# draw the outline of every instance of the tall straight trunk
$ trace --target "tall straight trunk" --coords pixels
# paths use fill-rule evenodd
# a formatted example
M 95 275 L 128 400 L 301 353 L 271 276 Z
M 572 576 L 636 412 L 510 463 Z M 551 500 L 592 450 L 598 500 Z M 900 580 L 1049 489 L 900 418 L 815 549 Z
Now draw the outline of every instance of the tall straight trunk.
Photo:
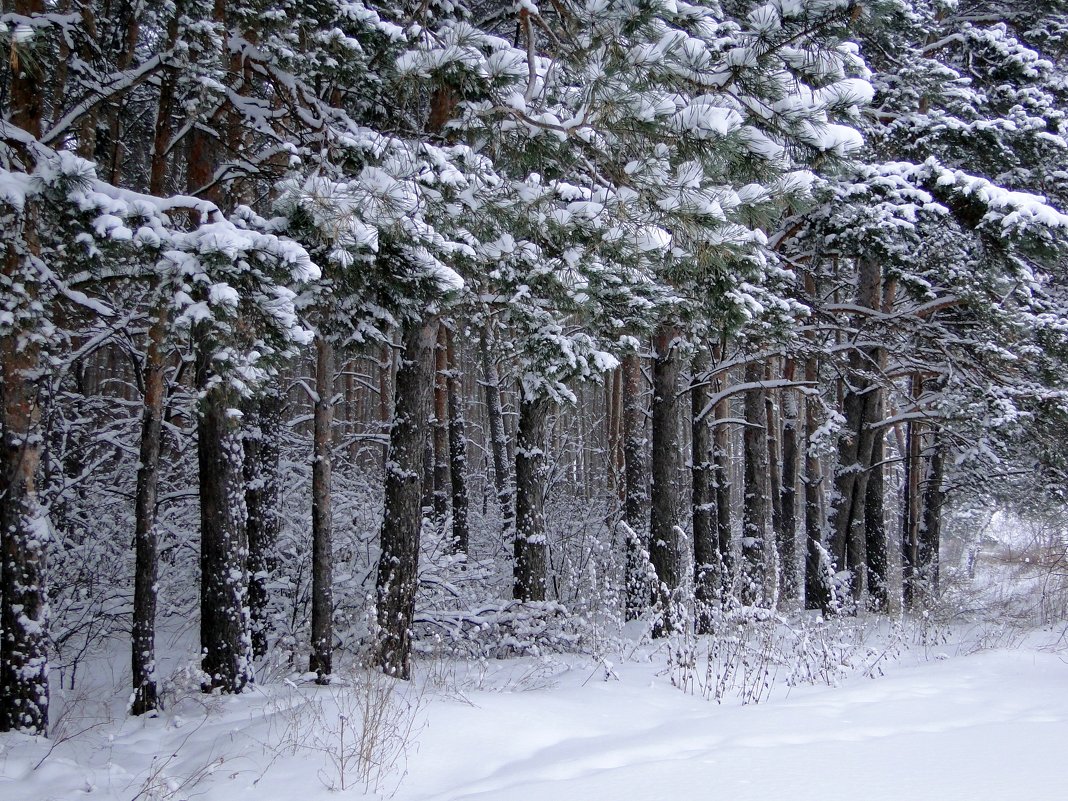
M 41 455 L 41 401 L 35 381 L 40 365 L 40 347 L 30 323 L 22 323 L 24 308 L 17 308 L 9 330 L 0 337 L 0 486 L 4 487 L 0 495 L 0 731 L 17 731 L 45 735 L 48 727 L 48 609 L 46 585 L 46 550 L 50 528 L 36 497 L 34 481 Z M 12 210 L 4 214 L 5 240 L 2 269 L 4 286 L 24 285 L 29 306 L 36 302 L 34 287 L 38 271 L 30 260 L 39 258 L 41 250 L 37 235 L 37 202 L 29 197 L 17 217 Z M 12 58 L 9 87 L 9 122 L 34 137 L 40 137 L 43 99 L 41 76 L 30 74 L 31 64 Z M 11 11 L 24 16 L 44 13 L 44 0 L 16 0 Z M 33 168 L 32 156 L 26 152 L 19 153 L 28 172 Z
M 432 503 L 434 526 L 439 534 L 446 538 L 445 527 L 447 518 L 451 488 L 449 473 L 449 421 L 448 398 L 447 331 L 446 325 L 439 325 L 435 350 L 434 413 L 432 442 L 433 446 L 433 486 Z
M 610 375 L 609 381 L 606 382 L 606 405 L 607 409 L 606 420 L 609 464 L 608 471 L 609 485 L 616 492 L 620 502 L 625 504 L 626 494 L 625 471 L 625 459 L 623 441 L 622 403 L 623 395 L 623 367 L 617 367 Z
M 158 704 L 155 664 L 155 639 L 156 591 L 158 564 L 156 523 L 156 503 L 161 443 L 161 429 L 164 401 L 164 346 L 168 317 L 166 306 L 160 302 L 155 309 L 155 318 L 149 331 L 144 370 L 144 396 L 135 501 L 135 567 L 131 643 L 131 656 L 133 695 L 130 712 L 136 716 L 156 709 Z
M 465 554 L 469 552 L 470 540 L 468 517 L 469 507 L 469 497 L 467 483 L 467 443 L 465 431 L 464 398 L 460 365 L 459 350 L 453 330 L 446 328 L 447 344 L 449 430 L 449 449 L 450 461 L 449 470 L 452 492 L 452 541 L 454 550 Z
M 720 569 L 720 591 L 724 596 L 731 591 L 733 580 L 732 531 L 732 510 L 731 503 L 732 485 L 730 469 L 730 428 L 726 421 L 730 418 L 730 400 L 724 397 L 713 408 L 713 444 L 712 459 L 716 517 L 715 521 L 717 546 Z M 712 389 L 718 393 L 722 392 L 728 379 L 725 374 L 715 380 Z M 717 348 L 714 354 L 718 360 L 721 351 Z
M 646 533 L 649 516 L 649 496 L 646 463 L 646 416 L 643 401 L 643 383 L 640 356 L 636 353 L 626 353 L 622 361 L 622 441 L 624 472 L 624 494 L 623 521 L 626 525 L 625 554 L 625 616 L 628 621 L 638 618 L 648 606 L 649 587 L 647 578 L 648 540 Z
M 804 401 L 804 412 L 805 416 L 803 498 L 805 541 L 805 569 L 804 592 L 806 609 L 818 609 L 827 615 L 832 609 L 833 594 L 830 579 L 830 566 L 823 545 L 823 518 L 820 497 L 820 488 L 823 480 L 821 463 L 816 448 L 815 434 L 820 428 L 819 399 L 809 394 Z M 808 356 L 805 365 L 805 382 L 814 384 L 819 378 L 818 362 L 815 356 Z
M 434 351 L 439 318 L 431 316 L 421 321 L 408 322 L 403 331 L 401 360 L 395 382 L 395 406 L 384 487 L 384 512 L 381 533 L 381 552 L 376 579 L 378 632 L 374 658 L 377 665 L 388 675 L 407 680 L 411 674 L 411 632 L 418 579 L 418 563 L 422 510 L 424 447 L 427 437 L 434 382 Z
M 242 440 L 244 455 L 243 471 L 247 520 L 249 586 L 248 597 L 253 655 L 260 658 L 267 653 L 270 622 L 268 615 L 268 580 L 277 567 L 277 545 L 281 524 L 281 511 L 279 507 L 281 495 L 280 444 L 283 397 L 278 388 L 269 388 L 246 404 L 245 427 Z
M 903 604 L 906 609 L 912 609 L 918 600 L 917 583 L 920 579 L 919 572 L 920 563 L 919 558 L 920 494 L 922 471 L 922 424 L 918 421 L 911 420 L 906 423 L 904 471 L 902 508 L 902 562 Z M 914 375 L 912 381 L 912 398 L 918 398 L 922 387 L 920 375 Z
M 677 607 L 677 592 L 682 580 L 678 519 L 678 478 L 680 451 L 679 446 L 677 396 L 680 365 L 675 340 L 679 333 L 674 326 L 664 324 L 658 330 L 654 339 L 655 352 L 653 374 L 650 516 L 650 560 L 657 578 L 656 596 L 662 612 L 654 624 L 653 637 L 661 637 L 675 631 L 681 624 Z
M 767 429 L 768 475 L 771 530 L 774 538 L 777 570 L 776 583 L 781 588 L 781 578 L 784 568 L 784 559 L 781 540 L 782 520 L 782 453 L 780 411 L 776 391 L 765 391 L 764 396 L 766 409 Z M 774 380 L 777 376 L 779 357 L 772 357 L 765 366 L 765 380 Z
M 155 627 L 158 548 L 155 529 L 161 429 L 164 399 L 164 346 L 168 322 L 168 306 L 161 297 L 153 310 L 146 355 L 141 435 L 135 502 L 135 571 L 131 645 L 133 695 L 130 713 L 137 715 L 156 709 L 158 703 L 155 670 Z M 169 162 L 167 152 L 173 127 L 172 118 L 176 75 L 168 69 L 162 77 L 150 166 L 149 193 L 161 197 L 166 189 Z M 183 3 L 179 0 L 175 15 L 168 24 L 168 43 L 172 46 L 178 36 L 177 19 Z M 86 121 L 94 128 L 91 145 L 95 148 L 95 114 Z
M 780 499 L 781 515 L 781 525 L 778 534 L 780 550 L 780 597 L 783 602 L 791 604 L 798 600 L 799 588 L 797 565 L 797 485 L 799 461 L 798 443 L 800 422 L 799 415 L 798 392 L 793 389 L 784 389 L 782 395 L 782 465 Z M 791 358 L 784 363 L 783 378 L 791 382 L 795 379 L 796 361 Z
M 480 332 L 479 346 L 484 379 L 483 384 L 487 414 L 489 420 L 492 456 L 494 471 L 494 485 L 502 519 L 503 533 L 506 539 L 513 523 L 513 486 L 511 468 L 512 460 L 509 455 L 509 440 L 504 417 L 499 374 L 494 356 L 495 347 L 492 330 L 487 322 Z
M 744 464 L 743 485 L 742 558 L 739 593 L 743 605 L 767 604 L 774 594 L 773 581 L 769 582 L 769 570 L 772 561 L 774 544 L 771 540 L 768 475 L 769 471 L 767 443 L 767 410 L 763 390 L 748 390 L 744 396 L 744 409 L 745 427 L 743 435 Z M 764 363 L 752 361 L 746 364 L 744 380 L 747 384 L 761 382 L 764 377 Z
M 695 626 L 697 633 L 708 633 L 711 627 L 710 610 L 719 597 L 720 581 L 718 546 L 714 524 L 715 502 L 711 431 L 708 420 L 700 417 L 711 396 L 706 373 L 708 362 L 707 354 L 703 352 L 694 361 L 692 384 L 690 389 L 691 405 L 692 522 L 694 547 L 695 615 Z
M 313 414 L 312 515 L 312 591 L 310 672 L 315 672 L 317 683 L 326 684 L 332 671 L 332 565 L 333 561 L 332 534 L 332 496 L 331 492 L 333 405 L 335 361 L 333 344 L 321 332 L 316 338 L 315 400 Z
M 871 457 L 872 465 L 869 471 L 866 489 L 866 499 L 864 508 L 869 600 L 869 605 L 872 611 L 881 612 L 887 610 L 889 605 L 889 559 L 887 534 L 884 517 L 885 472 L 883 462 L 885 455 L 885 432 L 880 430 L 873 444 Z M 883 417 L 881 407 L 878 412 L 879 417 Z
M 547 588 L 548 548 L 545 529 L 544 508 L 547 476 L 546 447 L 547 421 L 552 402 L 547 398 L 539 397 L 534 399 L 523 399 L 520 404 L 516 451 L 515 537 L 514 546 L 514 577 L 513 598 L 522 601 L 545 601 Z
M 215 689 L 234 693 L 242 691 L 253 679 L 250 624 L 247 607 L 247 540 L 242 463 L 243 451 L 233 409 L 236 405 L 235 393 L 213 374 L 212 359 L 216 346 L 203 332 L 199 336 L 197 359 L 197 384 L 203 394 L 200 404 L 198 426 L 198 449 L 201 537 L 201 616 L 200 639 L 203 669 L 207 676 L 205 690 Z
M 943 484 L 945 469 L 945 444 L 939 426 L 933 426 L 930 439 L 930 450 L 921 503 L 917 566 L 919 579 L 917 583 L 925 604 L 930 604 L 937 596 L 939 591 L 941 518 L 944 496 Z

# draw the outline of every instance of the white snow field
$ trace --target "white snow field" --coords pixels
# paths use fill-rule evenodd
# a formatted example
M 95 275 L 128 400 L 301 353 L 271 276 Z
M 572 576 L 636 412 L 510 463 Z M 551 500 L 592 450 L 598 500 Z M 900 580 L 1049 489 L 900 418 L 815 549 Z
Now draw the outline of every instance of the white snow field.
M 612 666 L 577 657 L 527 658 L 484 662 L 420 661 L 416 682 L 399 684 L 357 676 L 356 687 L 325 687 L 290 681 L 273 682 L 235 699 L 179 693 L 158 719 L 123 718 L 121 686 L 100 681 L 69 698 L 52 742 L 14 734 L 0 737 L 0 799 L 7 801 L 96 800 L 315 801 L 345 797 L 393 797 L 399 801 L 659 801 L 716 799 L 814 801 L 857 796 L 869 801 L 1062 801 L 1068 797 L 1065 749 L 1068 744 L 1068 652 L 1059 630 L 1014 647 L 974 651 L 943 643 L 941 650 L 913 647 L 878 665 L 886 674 L 871 679 L 857 669 L 834 686 L 787 686 L 780 678 L 762 703 L 743 705 L 729 695 L 721 705 L 672 686 L 666 649 L 649 646 Z M 366 714 L 379 720 L 361 740 L 359 722 Z M 377 767 L 360 764 L 360 748 Z

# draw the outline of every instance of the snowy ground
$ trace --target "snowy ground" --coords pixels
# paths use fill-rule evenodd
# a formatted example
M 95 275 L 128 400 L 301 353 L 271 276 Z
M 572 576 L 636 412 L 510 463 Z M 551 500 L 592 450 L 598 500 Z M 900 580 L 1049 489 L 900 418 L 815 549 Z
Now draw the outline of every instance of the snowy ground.
M 702 799 L 823 799 L 859 794 L 865 801 L 1018 799 L 1060 801 L 1068 796 L 1062 760 L 1068 736 L 1068 653 L 1060 631 L 1050 631 L 1011 647 L 978 650 L 951 642 L 925 648 L 914 645 L 878 662 L 885 675 L 868 678 L 857 668 L 834 685 L 788 686 L 780 677 L 763 703 L 743 705 L 729 695 L 721 705 L 700 696 L 704 660 L 699 643 L 693 694 L 671 685 L 684 673 L 666 668 L 666 650 L 645 646 L 607 668 L 587 658 L 518 659 L 475 663 L 424 661 L 417 683 L 396 686 L 357 674 L 354 687 L 322 688 L 296 682 L 270 684 L 238 698 L 209 698 L 179 691 L 166 712 L 157 719 L 132 720 L 121 717 L 121 692 L 101 680 L 75 695 L 51 742 L 13 735 L 0 737 L 0 798 L 4 801 L 184 799 L 211 801 L 316 801 L 366 793 L 368 785 L 401 801 L 450 801 L 457 799 L 564 801 Z M 361 740 L 359 721 L 368 716 L 379 720 Z M 362 766 L 361 753 L 382 768 Z

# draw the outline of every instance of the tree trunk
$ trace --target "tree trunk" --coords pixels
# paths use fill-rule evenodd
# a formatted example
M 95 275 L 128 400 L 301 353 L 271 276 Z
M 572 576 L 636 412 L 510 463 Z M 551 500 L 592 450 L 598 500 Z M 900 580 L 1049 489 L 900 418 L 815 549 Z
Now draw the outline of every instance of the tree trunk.
M 775 544 L 776 586 L 781 589 L 781 579 L 785 566 L 785 561 L 781 537 L 782 527 L 782 456 L 780 415 L 776 391 L 764 391 L 767 425 L 768 475 L 770 518 L 770 530 Z M 776 377 L 778 357 L 772 357 L 765 366 L 765 379 L 773 381 Z
M 546 446 L 547 420 L 552 401 L 547 398 L 540 397 L 532 400 L 521 400 L 516 450 L 515 542 L 514 547 L 514 581 L 513 598 L 522 601 L 545 601 L 547 587 L 547 544 L 544 515 L 544 500 L 546 491 L 547 469 L 545 450 Z
M 278 389 L 268 389 L 246 404 L 245 428 L 242 440 L 244 455 L 243 471 L 247 520 L 249 589 L 248 594 L 253 655 L 258 658 L 267 654 L 269 628 L 267 583 L 277 566 L 276 550 L 281 521 L 280 435 L 283 398 Z
M 743 437 L 744 463 L 743 492 L 742 561 L 739 592 L 742 603 L 746 605 L 766 604 L 773 597 L 774 587 L 769 585 L 769 571 L 774 544 L 770 539 L 767 432 L 767 411 L 763 390 L 748 390 L 744 396 L 745 427 Z M 764 377 L 764 364 L 758 361 L 752 361 L 746 364 L 744 380 L 748 384 L 762 381 Z
M 805 563 L 805 609 L 820 609 L 826 615 L 832 611 L 833 594 L 830 581 L 831 573 L 828 555 L 823 546 L 823 518 L 820 500 L 820 487 L 823 480 L 820 459 L 816 452 L 815 434 L 819 429 L 819 400 L 810 396 L 805 399 L 805 447 L 803 487 L 804 491 Z M 806 381 L 815 380 L 818 374 L 815 357 L 810 357 L 806 364 Z
M 447 355 L 447 329 L 445 325 L 439 325 L 435 350 L 434 411 L 433 428 L 433 486 L 432 503 L 434 526 L 435 531 L 443 537 L 452 538 L 445 532 L 451 489 L 449 470 L 450 453 L 449 446 L 448 372 Z
M 483 383 L 487 413 L 489 419 L 492 457 L 494 468 L 494 484 L 499 507 L 501 512 L 503 533 L 506 541 L 513 522 L 514 501 L 511 468 L 512 460 L 509 455 L 509 442 L 504 417 L 499 375 L 493 355 L 495 348 L 491 331 L 488 323 L 483 325 L 479 343 L 484 379 Z
M 321 332 L 316 338 L 315 400 L 313 414 L 312 515 L 312 591 L 310 672 L 315 672 L 317 684 L 327 684 L 332 670 L 332 569 L 333 559 L 332 536 L 332 496 L 331 492 L 333 404 L 335 361 L 333 344 Z
M 732 509 L 731 504 L 732 484 L 730 472 L 730 429 L 726 421 L 730 415 L 730 400 L 725 397 L 715 405 L 713 412 L 713 476 L 716 516 L 716 531 L 720 576 L 720 592 L 725 598 L 731 592 L 733 583 L 732 528 Z M 724 374 L 714 381 L 712 389 L 717 393 L 723 392 L 729 376 Z M 714 353 L 716 360 L 720 357 L 721 349 L 717 347 Z
M 247 545 L 242 463 L 242 446 L 236 424 L 234 393 L 212 371 L 214 343 L 202 332 L 198 339 L 197 384 L 203 394 L 200 405 L 198 427 L 198 449 L 201 532 L 201 636 L 202 668 L 208 677 L 204 690 L 218 689 L 230 693 L 240 692 L 253 681 L 250 622 L 247 607 Z
M 4 307 L 14 313 L 10 330 L 0 336 L 0 484 L 4 488 L 0 495 L 0 732 L 17 731 L 45 735 L 48 727 L 48 608 L 46 585 L 46 548 L 50 533 L 47 519 L 37 502 L 34 481 L 41 454 L 41 403 L 35 381 L 40 365 L 40 345 L 20 319 L 36 316 L 31 309 Z M 37 302 L 34 286 L 40 278 L 31 260 L 40 257 L 36 201 L 28 198 L 18 219 L 13 212 L 4 215 L 5 249 L 3 256 L 3 285 L 24 285 L 30 307 Z M 38 75 L 31 75 L 27 65 L 12 58 L 9 88 L 9 122 L 36 138 L 41 132 L 43 83 Z M 18 16 L 44 13 L 43 0 L 18 0 L 12 9 Z M 22 152 L 21 157 L 28 172 L 34 167 L 31 155 Z
M 695 629 L 698 634 L 708 633 L 711 628 L 710 611 L 719 598 L 720 583 L 719 558 L 714 521 L 715 503 L 711 432 L 707 419 L 699 419 L 709 401 L 711 393 L 706 373 L 708 365 L 707 353 L 703 352 L 694 362 L 692 382 L 690 392 L 691 402 L 692 520 L 694 549 L 695 613 Z
M 642 397 L 643 386 L 640 355 L 627 352 L 622 360 L 622 411 L 624 475 L 625 489 L 623 519 L 628 528 L 625 543 L 625 619 L 630 620 L 638 618 L 648 606 L 649 589 L 647 577 L 648 539 L 645 533 L 649 516 L 649 500 L 645 459 L 646 435 L 646 417 Z
M 465 431 L 464 398 L 458 346 L 452 329 L 446 329 L 447 344 L 449 430 L 449 472 L 451 480 L 452 498 L 452 541 L 454 550 L 465 554 L 469 553 L 470 541 L 468 517 L 469 503 L 467 480 L 467 443 Z
M 885 457 L 885 432 L 880 429 L 873 444 L 871 457 L 872 465 L 869 471 L 866 489 L 866 499 L 864 507 L 869 600 L 870 610 L 877 612 L 886 612 L 889 606 L 888 568 L 889 564 L 887 535 L 884 517 L 885 513 L 884 502 L 885 485 L 883 461 Z M 878 411 L 878 417 L 883 417 L 881 407 Z
M 876 433 L 873 423 L 877 423 L 882 391 L 876 380 L 869 377 L 879 363 L 878 349 L 862 348 L 851 353 L 847 387 L 843 400 L 845 423 L 838 442 L 838 462 L 835 474 L 835 500 L 831 516 L 831 551 L 838 570 L 847 572 L 853 601 L 860 601 L 867 588 L 867 565 L 865 519 L 866 490 Z M 881 267 L 871 258 L 861 258 L 858 263 L 857 304 L 865 308 L 881 310 Z
M 945 447 L 940 427 L 934 426 L 931 433 L 930 452 L 923 491 L 918 542 L 918 558 L 917 563 L 919 579 L 917 583 L 921 593 L 924 605 L 928 605 L 937 598 L 939 591 L 941 517 L 944 500 L 943 482 L 945 470 Z
M 139 715 L 156 709 L 158 704 L 155 668 L 155 630 L 157 567 L 156 503 L 161 442 L 161 428 L 164 403 L 164 351 L 168 314 L 166 306 L 160 302 L 155 311 L 156 315 L 149 332 L 144 371 L 144 395 L 135 502 L 135 561 L 134 598 L 131 636 L 133 697 L 131 703 L 131 714 Z
M 906 423 L 904 471 L 902 508 L 902 562 L 903 604 L 906 609 L 912 609 L 919 600 L 921 593 L 917 586 L 920 579 L 919 537 L 921 501 L 920 494 L 922 466 L 922 425 L 919 421 L 911 420 Z M 911 397 L 917 400 L 922 390 L 922 379 L 918 374 L 913 376 L 911 383 Z
M 675 342 L 678 332 L 674 326 L 664 324 L 657 332 L 654 340 L 655 352 L 653 376 L 650 544 L 650 560 L 657 578 L 656 596 L 662 612 L 654 623 L 653 637 L 669 635 L 681 625 L 677 594 L 681 581 L 681 560 L 678 523 L 678 474 L 680 453 L 678 430 L 677 395 L 680 366 Z
M 781 500 L 781 527 L 778 533 L 780 548 L 780 598 L 784 603 L 791 604 L 798 600 L 799 588 L 797 565 L 797 484 L 799 461 L 798 443 L 799 433 L 799 415 L 798 392 L 793 389 L 784 389 L 783 394 Z M 789 381 L 795 380 L 796 362 L 789 358 L 784 365 L 783 378 Z
M 403 351 L 395 382 L 395 406 L 385 478 L 384 514 L 381 535 L 381 552 L 376 579 L 378 635 L 375 650 L 375 661 L 387 675 L 407 680 L 411 674 L 411 632 L 418 579 L 418 563 L 422 510 L 424 447 L 427 437 L 434 381 L 433 357 L 438 325 L 438 317 L 429 317 L 422 321 L 407 323 L 403 333 Z

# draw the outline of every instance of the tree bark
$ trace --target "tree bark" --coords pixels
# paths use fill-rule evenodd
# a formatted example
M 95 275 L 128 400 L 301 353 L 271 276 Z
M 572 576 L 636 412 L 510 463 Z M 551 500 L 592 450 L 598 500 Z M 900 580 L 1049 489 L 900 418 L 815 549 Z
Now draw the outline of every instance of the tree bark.
M 375 663 L 388 675 L 407 680 L 411 674 L 411 632 L 418 579 L 418 563 L 422 510 L 424 447 L 427 438 L 434 379 L 433 353 L 437 335 L 438 317 L 429 317 L 421 321 L 408 322 L 403 331 L 403 351 L 395 382 L 395 406 L 385 478 L 384 512 L 381 533 L 381 552 L 376 579 L 378 632 L 375 650 Z
M 248 597 L 253 653 L 256 658 L 267 654 L 270 621 L 268 615 L 268 580 L 277 567 L 276 550 L 281 521 L 280 433 L 283 398 L 278 389 L 266 389 L 261 395 L 246 404 L 245 427 L 242 440 L 244 455 L 243 472 L 247 520 L 249 588 Z
M 877 422 L 882 392 L 881 387 L 869 375 L 879 363 L 879 354 L 875 348 L 862 348 L 851 353 L 847 385 L 843 400 L 843 410 L 846 421 L 838 440 L 838 462 L 835 474 L 835 499 L 831 515 L 831 552 L 838 570 L 847 572 L 853 601 L 859 602 L 867 588 L 867 538 L 864 527 L 868 479 L 876 433 L 873 423 Z M 863 258 L 858 261 L 857 304 L 866 308 L 877 310 L 881 309 L 881 268 L 873 258 Z
M 332 570 L 333 558 L 332 535 L 332 498 L 331 489 L 333 426 L 333 404 L 335 361 L 333 345 L 321 331 L 316 338 L 315 400 L 313 414 L 312 515 L 312 591 L 310 672 L 316 673 L 316 683 L 327 684 L 332 670 L 332 648 L 333 644 L 332 621 Z
M 917 421 L 908 421 L 906 425 L 904 471 L 902 509 L 902 564 L 903 604 L 906 609 L 913 609 L 920 594 L 917 590 L 917 583 L 919 579 L 919 542 L 921 467 L 921 424 Z
M 744 396 L 745 427 L 743 437 L 744 463 L 743 488 L 742 559 L 739 592 L 741 602 L 746 605 L 766 604 L 773 597 L 774 587 L 769 585 L 769 570 L 774 544 L 771 540 L 769 513 L 769 471 L 767 441 L 767 411 L 763 390 L 748 390 Z M 764 363 L 752 360 L 746 365 L 744 379 L 746 383 L 761 382 L 764 377 Z
M 467 442 L 465 430 L 464 398 L 460 366 L 459 349 L 452 330 L 447 328 L 448 399 L 449 415 L 449 449 L 450 461 L 449 470 L 452 492 L 452 543 L 455 551 L 467 554 L 470 548 L 469 515 L 469 496 L 467 482 Z
M 450 452 L 449 447 L 448 371 L 447 356 L 447 329 L 445 325 L 439 325 L 435 353 L 434 407 L 433 428 L 433 488 L 432 501 L 434 528 L 443 538 L 451 539 L 451 535 L 446 535 L 445 528 L 448 514 L 451 485 L 449 473 Z
M 625 488 L 623 518 L 628 528 L 625 544 L 625 619 L 630 620 L 638 618 L 648 606 L 649 588 L 647 579 L 648 539 L 645 533 L 649 516 L 649 498 L 645 457 L 646 439 L 646 417 L 642 397 L 643 386 L 640 355 L 628 352 L 622 359 L 622 412 L 624 475 Z
M 516 486 L 515 507 L 514 579 L 513 598 L 522 601 L 545 601 L 547 588 L 548 548 L 545 529 L 544 504 L 547 477 L 546 448 L 547 421 L 552 402 L 546 397 L 521 400 L 516 449 Z
M 691 404 L 692 523 L 694 547 L 695 617 L 695 629 L 698 634 L 708 633 L 711 628 L 710 612 L 719 598 L 720 582 L 720 563 L 714 523 L 715 499 L 711 431 L 707 419 L 699 419 L 711 396 L 710 387 L 705 373 L 708 366 L 707 354 L 703 352 L 694 361 L 692 384 L 690 390 Z
M 155 631 L 157 567 L 156 503 L 161 443 L 161 428 L 164 404 L 164 351 L 168 314 L 166 306 L 160 302 L 155 309 L 156 316 L 149 331 L 144 371 L 144 396 L 135 501 L 135 560 L 134 599 L 131 636 L 133 697 L 131 703 L 131 714 L 140 715 L 156 709 L 158 704 L 155 668 Z
M 733 583 L 732 526 L 732 511 L 731 504 L 732 484 L 730 472 L 730 428 L 726 422 L 730 415 L 730 400 L 725 397 L 715 405 L 713 412 L 713 449 L 712 453 L 716 519 L 716 535 L 720 568 L 720 591 L 724 598 L 731 592 Z M 715 380 L 712 388 L 715 393 L 723 392 L 728 380 L 727 374 L 723 374 Z M 718 360 L 722 349 L 717 347 L 714 352 L 714 357 Z
M 823 543 L 823 518 L 820 500 L 820 487 L 823 481 L 821 464 L 817 453 L 815 436 L 820 427 L 819 399 L 811 395 L 805 397 L 804 410 L 805 414 L 803 500 L 805 536 L 805 582 L 804 589 L 806 609 L 818 609 L 826 615 L 832 611 L 833 596 L 830 581 L 830 567 Z M 819 374 L 818 363 L 816 356 L 808 356 L 805 365 L 805 382 L 816 383 Z
M 486 322 L 481 330 L 479 344 L 483 373 L 483 385 L 487 412 L 490 428 L 491 448 L 494 470 L 494 483 L 498 505 L 501 511 L 503 534 L 506 540 L 513 524 L 514 498 L 511 465 L 513 461 L 509 455 L 509 442 L 507 430 L 505 425 L 499 375 L 493 355 L 495 349 L 491 327 Z
M 800 422 L 799 415 L 798 392 L 793 389 L 785 389 L 782 394 L 782 462 L 781 485 L 781 525 L 778 535 L 780 550 L 780 598 L 784 603 L 792 604 L 798 600 L 799 592 L 797 553 L 797 485 L 799 461 L 798 443 Z M 785 361 L 783 375 L 784 379 L 791 381 L 795 380 L 796 362 L 791 358 Z
M 944 499 L 943 483 L 945 470 L 945 446 L 940 428 L 933 425 L 930 440 L 930 451 L 922 497 L 918 541 L 917 571 L 919 579 L 917 583 L 925 606 L 930 605 L 939 594 L 941 516 Z
M 866 540 L 869 604 L 871 611 L 886 612 L 889 606 L 889 563 L 887 535 L 884 517 L 885 472 L 883 462 L 885 455 L 885 434 L 881 429 L 873 442 L 871 458 L 872 464 L 867 478 L 864 528 Z M 881 405 L 876 414 L 880 419 L 883 415 Z
M 671 325 L 662 325 L 654 337 L 655 353 L 653 375 L 651 488 L 650 497 L 650 560 L 657 578 L 656 596 L 662 612 L 653 625 L 653 637 L 667 636 L 681 625 L 676 596 L 681 582 L 681 558 L 678 531 L 678 489 L 679 451 L 677 392 L 680 367 L 676 345 L 677 329 Z
M 212 363 L 215 347 L 210 338 L 202 332 L 198 338 L 197 385 L 203 394 L 200 405 L 198 427 L 198 451 L 201 530 L 201 636 L 202 668 L 207 675 L 205 690 L 217 689 L 229 693 L 240 692 L 253 681 L 251 635 L 247 604 L 247 543 L 242 461 L 243 453 L 236 421 L 234 392 L 213 372 Z
M 46 550 L 51 531 L 44 513 L 37 502 L 34 480 L 41 456 L 41 402 L 35 382 L 40 365 L 40 347 L 32 329 L 34 313 L 31 309 L 17 308 L 9 331 L 0 336 L 0 485 L 4 488 L 0 495 L 0 731 L 18 731 L 43 735 L 47 733 L 49 700 L 47 650 L 48 634 L 48 609 L 46 583 Z M 20 216 L 5 213 L 4 228 L 3 280 L 6 286 L 24 284 L 30 307 L 38 301 L 34 287 L 40 277 L 34 261 L 42 254 L 37 235 L 37 202 L 28 197 Z M 36 138 L 41 134 L 43 87 L 40 75 L 31 75 L 29 67 L 13 47 L 9 89 L 9 122 Z M 44 13 L 43 0 L 17 0 L 12 11 L 21 16 Z M 33 168 L 32 156 L 27 152 L 19 152 L 27 172 Z M 23 311 L 30 320 L 22 323 Z

